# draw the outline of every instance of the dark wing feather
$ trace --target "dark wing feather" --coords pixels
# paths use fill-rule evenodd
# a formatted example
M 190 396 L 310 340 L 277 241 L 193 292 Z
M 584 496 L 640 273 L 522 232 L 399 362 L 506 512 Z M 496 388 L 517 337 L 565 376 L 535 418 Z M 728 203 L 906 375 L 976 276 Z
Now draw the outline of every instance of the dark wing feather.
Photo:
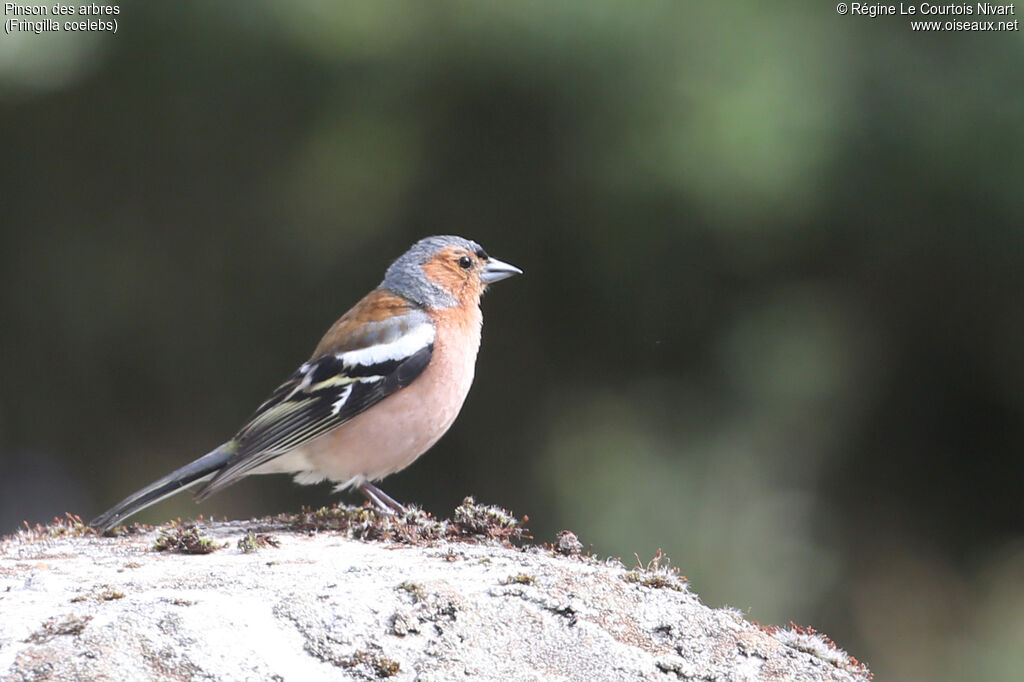
M 197 493 L 196 498 L 200 500 L 235 482 L 253 469 L 310 441 L 345 423 L 416 379 L 428 366 L 434 345 L 430 343 L 407 357 L 397 360 L 388 360 L 369 365 L 344 366 L 344 355 L 326 355 L 307 363 L 276 389 L 270 398 L 259 407 L 235 437 L 238 450 L 229 463 Z

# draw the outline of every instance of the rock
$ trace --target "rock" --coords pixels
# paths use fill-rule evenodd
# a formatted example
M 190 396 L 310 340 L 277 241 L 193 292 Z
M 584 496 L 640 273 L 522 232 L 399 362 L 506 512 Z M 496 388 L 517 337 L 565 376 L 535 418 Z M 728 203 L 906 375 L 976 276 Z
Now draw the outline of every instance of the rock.
M 467 501 L 452 520 L 439 523 L 416 511 L 401 519 L 379 517 L 367 508 L 326 510 L 293 517 L 136 530 L 116 537 L 99 537 L 76 521 L 19 533 L 0 541 L 0 680 L 206 679 L 231 680 L 501 680 L 724 680 L 849 681 L 870 679 L 867 670 L 813 630 L 760 628 L 734 611 L 706 608 L 675 573 L 662 568 L 626 570 L 622 564 L 565 551 L 566 541 L 551 548 L 510 546 L 517 536 L 507 518 Z M 313 523 L 317 519 L 345 520 L 335 525 Z M 179 547 L 178 552 L 156 551 L 154 546 Z

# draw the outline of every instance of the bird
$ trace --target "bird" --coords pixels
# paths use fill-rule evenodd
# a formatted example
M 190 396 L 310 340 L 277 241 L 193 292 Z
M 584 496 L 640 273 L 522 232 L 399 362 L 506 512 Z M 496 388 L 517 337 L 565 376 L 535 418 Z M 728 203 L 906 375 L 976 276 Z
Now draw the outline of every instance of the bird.
M 490 257 L 478 243 L 452 234 L 422 238 L 389 266 L 382 281 L 328 329 L 309 358 L 262 403 L 232 438 L 206 454 L 136 492 L 91 521 L 89 525 L 105 533 L 143 509 L 183 490 L 200 485 L 194 497 L 198 502 L 251 474 L 291 473 L 296 483 L 307 485 L 329 480 L 335 484 L 335 493 L 350 488 L 360 491 L 381 513 L 402 514 L 406 509 L 373 483 L 410 465 L 448 431 L 461 409 L 473 381 L 482 328 L 481 297 L 489 284 L 523 273 L 518 267 Z

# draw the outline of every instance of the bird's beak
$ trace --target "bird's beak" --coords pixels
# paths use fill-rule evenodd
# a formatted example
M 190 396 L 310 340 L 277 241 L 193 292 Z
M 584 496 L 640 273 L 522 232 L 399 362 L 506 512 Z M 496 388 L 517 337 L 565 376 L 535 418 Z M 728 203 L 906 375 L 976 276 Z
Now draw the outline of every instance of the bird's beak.
M 488 284 L 502 280 L 515 275 L 522 274 L 523 271 L 517 267 L 493 258 L 489 258 L 480 276 L 481 281 Z

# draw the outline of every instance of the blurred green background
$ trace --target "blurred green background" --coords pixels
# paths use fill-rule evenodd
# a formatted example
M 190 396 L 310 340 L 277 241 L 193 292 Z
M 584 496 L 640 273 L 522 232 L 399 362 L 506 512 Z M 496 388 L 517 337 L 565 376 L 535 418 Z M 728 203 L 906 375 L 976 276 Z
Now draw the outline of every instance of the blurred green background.
M 538 2 L 123 2 L 117 34 L 0 35 L 2 389 L 0 395 L 0 533 L 71 511 L 87 518 L 230 436 L 260 401 L 306 357 L 325 328 L 380 279 L 387 264 L 422 235 L 453 232 L 474 239 L 527 274 L 496 286 L 484 301 L 486 322 L 476 384 L 457 424 L 430 454 L 383 486 L 394 496 L 446 516 L 466 493 L 528 516 L 538 542 L 571 527 L 593 551 L 635 563 L 663 549 L 708 604 L 736 606 L 761 623 L 812 624 L 890 680 L 1018 680 L 1024 653 L 1024 516 L 1020 465 L 1024 434 L 1024 125 L 1024 54 L 1020 33 L 914 33 L 901 17 L 844 17 L 824 3 Z M 149 523 L 199 513 L 245 517 L 328 503 L 328 487 L 297 489 L 286 476 L 249 479 L 199 507 L 182 495 L 139 515 Z

